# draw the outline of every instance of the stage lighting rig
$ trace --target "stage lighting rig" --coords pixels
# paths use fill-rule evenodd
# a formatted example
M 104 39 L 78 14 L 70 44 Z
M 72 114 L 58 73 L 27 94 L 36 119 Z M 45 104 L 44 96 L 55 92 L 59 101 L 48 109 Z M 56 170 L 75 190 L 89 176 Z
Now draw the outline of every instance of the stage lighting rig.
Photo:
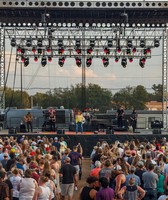
M 108 39 L 107 44 L 107 45 L 110 49 L 113 45 L 113 43 L 112 39 Z
M 59 48 L 63 47 L 63 40 L 61 39 L 59 39 L 57 43 L 58 47 L 61 47 Z
M 94 48 L 95 46 L 95 40 L 90 40 L 90 47 Z
M 43 56 L 41 60 L 41 63 L 42 67 L 46 66 L 47 62 L 47 60 L 46 56 Z
M 129 39 L 127 41 L 127 46 L 128 48 L 132 48 L 132 41 L 133 40 Z
M 48 56 L 48 62 L 51 62 L 52 60 L 52 56 Z
M 93 51 L 93 47 L 92 49 L 91 47 L 87 49 L 87 54 L 91 54 Z
M 75 58 L 76 62 L 76 64 L 78 67 L 82 67 L 81 66 L 82 63 L 81 58 L 77 57 Z
M 65 61 L 65 57 L 59 57 L 58 62 L 59 66 L 62 67 L 63 67 Z
M 107 67 L 109 64 L 109 58 L 103 57 L 102 60 L 104 67 Z
M 140 42 L 140 47 L 143 48 L 145 47 L 145 39 L 141 39 Z
M 121 59 L 121 65 L 125 68 L 127 64 L 127 57 L 126 59 L 125 57 Z
M 154 39 L 154 47 L 159 47 L 160 45 L 160 43 L 158 39 Z
M 110 51 L 108 47 L 105 47 L 104 50 L 105 55 L 106 54 L 110 54 Z
M 36 62 L 38 62 L 38 57 L 36 55 L 34 58 L 35 63 Z

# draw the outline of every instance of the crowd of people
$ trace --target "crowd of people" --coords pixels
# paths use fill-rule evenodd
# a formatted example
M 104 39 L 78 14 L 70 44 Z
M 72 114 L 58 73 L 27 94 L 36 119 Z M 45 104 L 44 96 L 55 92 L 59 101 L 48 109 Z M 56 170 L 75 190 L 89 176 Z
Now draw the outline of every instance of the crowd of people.
M 168 197 L 168 143 L 165 137 L 160 141 L 155 140 L 149 141 L 126 141 L 123 143 L 116 141 L 110 144 L 105 141 L 99 142 L 94 146 L 90 156 L 90 171 L 85 185 L 81 188 L 78 187 L 82 172 L 86 168 L 82 168 L 83 156 L 83 149 L 80 143 L 70 149 L 63 137 L 48 138 L 45 136 L 39 136 L 31 138 L 24 136 L 14 138 L 13 136 L 7 137 L 0 137 L 0 199 L 5 200 L 63 200 L 67 198 L 70 200 L 74 200 L 74 191 L 76 191 L 79 200 L 114 200 L 118 199 L 129 200 L 138 200 L 142 199 L 147 200 L 166 200 Z

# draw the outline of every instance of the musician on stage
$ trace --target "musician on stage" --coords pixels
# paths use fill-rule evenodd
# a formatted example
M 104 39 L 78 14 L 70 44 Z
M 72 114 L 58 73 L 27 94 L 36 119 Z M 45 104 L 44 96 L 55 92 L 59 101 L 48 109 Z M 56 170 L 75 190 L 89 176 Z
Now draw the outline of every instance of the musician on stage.
M 117 121 L 118 127 L 123 127 L 123 122 L 124 114 L 124 110 L 123 106 L 120 106 L 117 111 L 116 114 Z
M 130 116 L 131 124 L 131 125 L 133 129 L 133 133 L 135 133 L 135 131 L 137 123 L 137 119 L 138 115 L 136 109 L 133 109 L 133 110 Z
M 51 107 L 48 111 L 49 113 L 49 117 L 50 129 L 51 131 L 55 131 L 56 129 L 55 125 L 56 121 L 56 110 L 55 109 Z
M 75 114 L 76 128 L 76 135 L 78 132 L 79 127 L 82 135 L 83 132 L 83 125 L 85 121 L 85 119 L 81 111 L 78 111 L 76 115 Z
M 24 117 L 24 122 L 25 122 L 27 127 L 27 131 L 30 132 L 30 129 L 32 133 L 33 131 L 32 123 L 33 117 L 32 115 L 29 111 Z

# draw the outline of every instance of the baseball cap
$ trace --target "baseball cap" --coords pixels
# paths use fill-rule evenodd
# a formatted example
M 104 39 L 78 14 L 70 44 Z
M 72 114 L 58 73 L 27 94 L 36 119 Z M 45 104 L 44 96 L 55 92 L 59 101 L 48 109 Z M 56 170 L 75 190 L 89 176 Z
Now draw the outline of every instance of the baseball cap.
M 65 161 L 70 162 L 71 160 L 71 158 L 67 156 L 65 157 Z
M 120 165 L 116 165 L 114 168 L 114 170 L 121 170 L 122 169 Z
M 144 166 L 144 162 L 142 161 L 140 161 L 136 164 L 140 167 L 143 167 Z
M 54 140 L 58 140 L 58 137 L 55 137 Z

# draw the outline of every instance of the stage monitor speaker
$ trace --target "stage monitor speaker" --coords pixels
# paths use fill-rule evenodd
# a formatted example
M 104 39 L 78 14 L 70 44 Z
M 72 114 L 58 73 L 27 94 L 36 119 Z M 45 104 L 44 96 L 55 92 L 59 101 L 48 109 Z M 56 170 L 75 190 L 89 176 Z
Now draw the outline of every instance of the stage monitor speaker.
M 163 128 L 163 121 L 155 120 L 156 121 L 152 121 L 151 124 L 151 128 L 154 129 L 159 129 Z
M 16 134 L 17 132 L 15 128 L 9 128 L 8 133 L 9 134 Z
M 153 134 L 161 134 L 161 129 L 153 129 Z
M 57 134 L 65 134 L 65 130 L 63 129 L 58 129 L 57 132 Z

